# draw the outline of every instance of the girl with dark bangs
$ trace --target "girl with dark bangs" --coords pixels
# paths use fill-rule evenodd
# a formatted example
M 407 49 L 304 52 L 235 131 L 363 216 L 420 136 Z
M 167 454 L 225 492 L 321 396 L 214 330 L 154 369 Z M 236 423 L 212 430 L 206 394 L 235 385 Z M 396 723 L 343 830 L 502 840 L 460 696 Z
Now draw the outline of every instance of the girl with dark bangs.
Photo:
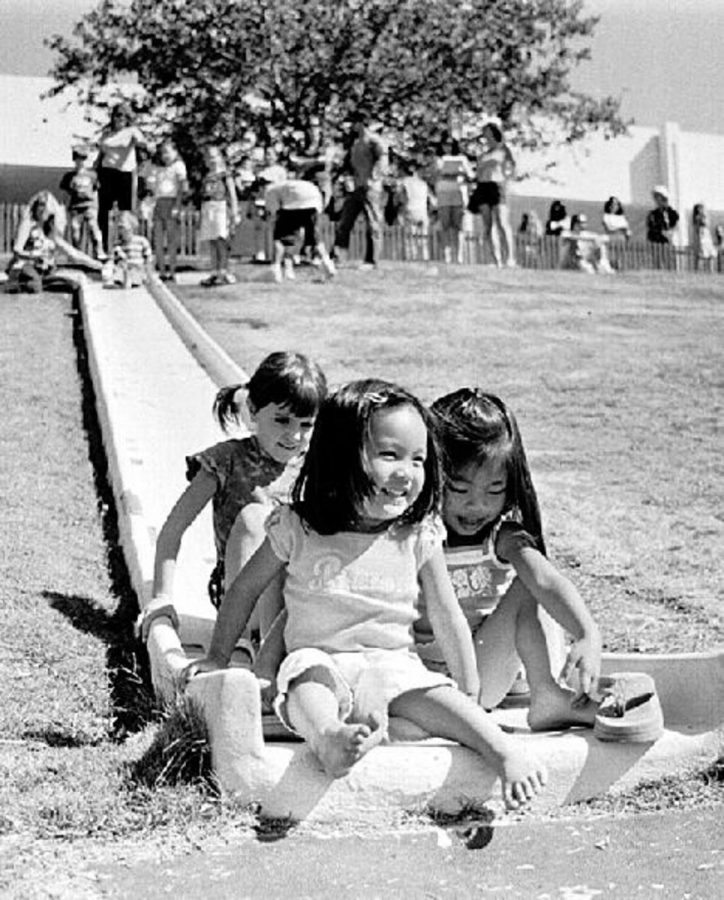
M 284 571 L 285 642 L 288 653 L 277 674 L 275 710 L 286 727 L 306 740 L 329 776 L 343 777 L 364 754 L 388 737 L 389 716 L 410 720 L 429 735 L 457 741 L 480 753 L 500 775 L 505 803 L 514 809 L 538 794 L 547 777 L 545 769 L 516 738 L 505 734 L 478 702 L 479 683 L 472 641 L 449 579 L 442 550 L 443 530 L 437 511 L 440 487 L 437 452 L 428 413 L 416 398 L 404 389 L 378 379 L 350 382 L 329 397 L 321 407 L 291 505 L 278 507 L 266 522 L 266 540 L 237 577 L 223 599 L 207 657 L 188 666 L 188 676 L 225 668 L 262 592 Z M 414 651 L 412 630 L 422 598 L 455 683 L 445 674 L 427 669 Z
M 530 690 L 529 726 L 539 730 L 579 725 L 594 725 L 597 706 L 589 697 L 597 692 L 601 660 L 601 639 L 596 625 L 574 585 L 547 560 L 538 501 L 515 416 L 500 398 L 475 388 L 463 388 L 436 400 L 432 406 L 444 467 L 443 518 L 446 527 L 445 558 L 458 601 L 474 639 L 481 688 L 479 701 L 487 709 L 495 708 L 511 690 L 523 662 Z M 424 608 L 416 627 L 417 650 L 430 668 L 440 671 L 444 662 Z M 549 642 L 558 642 L 562 665 L 559 677 L 553 676 Z M 557 624 L 573 638 L 567 653 Z M 573 690 L 566 682 L 576 672 L 579 689 Z M 553 620 L 544 631 L 540 621 L 547 615 Z

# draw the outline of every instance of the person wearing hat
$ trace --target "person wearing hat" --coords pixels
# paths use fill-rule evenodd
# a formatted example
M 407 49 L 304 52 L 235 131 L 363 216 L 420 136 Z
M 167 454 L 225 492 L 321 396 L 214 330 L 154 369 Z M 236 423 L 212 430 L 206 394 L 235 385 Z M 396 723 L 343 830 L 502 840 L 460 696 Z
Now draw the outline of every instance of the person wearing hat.
M 659 244 L 670 244 L 672 234 L 677 225 L 679 218 L 678 212 L 669 205 L 669 191 L 664 185 L 658 185 L 653 188 L 652 192 L 655 208 L 648 213 L 646 221 L 647 233 L 647 240 L 652 243 Z
M 67 196 L 67 205 L 70 239 L 72 246 L 78 249 L 83 249 L 84 237 L 86 234 L 90 242 L 93 256 L 102 261 L 107 258 L 103 250 L 102 236 L 98 223 L 98 175 L 88 164 L 90 152 L 86 145 L 79 145 L 72 148 L 74 169 L 65 173 L 60 182 L 59 187 Z
M 131 108 L 125 103 L 118 103 L 111 112 L 109 123 L 100 136 L 97 164 L 99 180 L 99 208 L 98 219 L 105 249 L 108 250 L 109 216 L 115 203 L 119 211 L 135 211 L 137 177 L 139 164 L 138 151 L 147 152 L 147 142 L 142 132 L 132 121 Z

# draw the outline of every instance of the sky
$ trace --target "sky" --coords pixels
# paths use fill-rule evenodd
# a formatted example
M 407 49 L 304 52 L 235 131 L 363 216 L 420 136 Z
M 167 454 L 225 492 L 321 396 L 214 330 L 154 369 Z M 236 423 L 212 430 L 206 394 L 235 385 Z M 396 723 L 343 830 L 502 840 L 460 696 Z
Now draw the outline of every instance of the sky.
M 721 100 L 724 78 L 724 0 L 585 0 L 585 11 L 601 17 L 591 47 L 593 60 L 580 66 L 574 78 L 574 87 L 596 96 L 612 95 L 622 99 L 622 115 L 640 125 L 658 127 L 665 121 L 677 122 L 683 130 L 724 133 L 724 104 Z M 46 75 L 52 64 L 52 54 L 43 46 L 42 39 L 55 33 L 70 35 L 73 24 L 96 4 L 95 0 L 0 0 L 2 27 L 0 31 L 0 74 Z

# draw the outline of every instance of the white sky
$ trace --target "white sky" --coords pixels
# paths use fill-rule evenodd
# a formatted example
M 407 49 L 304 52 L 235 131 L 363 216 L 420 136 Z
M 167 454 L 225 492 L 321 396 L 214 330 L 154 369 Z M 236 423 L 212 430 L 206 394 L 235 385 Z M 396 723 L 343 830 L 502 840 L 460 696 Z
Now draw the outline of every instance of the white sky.
M 677 121 L 684 130 L 724 133 L 724 104 L 721 99 L 724 82 L 724 0 L 585 0 L 586 9 L 601 17 L 592 46 L 593 60 L 580 68 L 575 79 L 576 86 L 588 93 L 623 97 L 622 112 L 626 118 L 633 117 L 639 125 L 660 126 L 664 120 Z M 94 0 L 0 0 L 0 72 L 25 75 L 46 75 L 52 63 L 52 56 L 42 43 L 43 38 L 57 32 L 69 34 L 74 23 L 87 11 L 96 5 Z

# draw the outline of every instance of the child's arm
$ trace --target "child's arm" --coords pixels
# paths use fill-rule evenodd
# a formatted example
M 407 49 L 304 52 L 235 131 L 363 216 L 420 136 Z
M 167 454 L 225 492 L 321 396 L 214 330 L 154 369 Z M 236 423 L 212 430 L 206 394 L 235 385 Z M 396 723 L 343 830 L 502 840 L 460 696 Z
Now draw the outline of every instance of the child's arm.
M 207 656 L 191 664 L 187 669 L 187 678 L 200 673 L 226 668 L 239 638 L 246 626 L 259 598 L 269 583 L 285 564 L 274 552 L 267 538 L 240 571 L 225 594 L 216 621 Z
M 579 674 L 581 694 L 587 694 L 595 690 L 601 667 L 601 637 L 597 626 L 575 586 L 553 566 L 549 560 L 534 547 L 531 538 L 518 526 L 507 527 L 503 525 L 498 537 L 496 549 L 499 558 L 506 560 L 513 566 L 518 576 L 534 597 L 573 638 L 561 676 L 565 681 L 576 668 Z
M 479 694 L 480 686 L 473 644 L 470 629 L 457 601 L 449 576 L 442 549 L 438 548 L 421 569 L 419 575 L 420 586 L 426 603 L 428 615 L 435 638 L 439 644 L 451 674 L 461 691 L 471 696 L 477 701 Z
M 238 224 L 240 220 L 237 195 L 233 176 L 229 175 L 226 178 L 226 189 L 229 206 L 229 211 L 232 224 Z
M 74 247 L 62 237 L 57 234 L 53 236 L 53 240 L 57 248 L 65 254 L 71 262 L 85 266 L 99 272 L 102 268 L 102 264 L 98 261 L 89 256 L 82 251 Z

